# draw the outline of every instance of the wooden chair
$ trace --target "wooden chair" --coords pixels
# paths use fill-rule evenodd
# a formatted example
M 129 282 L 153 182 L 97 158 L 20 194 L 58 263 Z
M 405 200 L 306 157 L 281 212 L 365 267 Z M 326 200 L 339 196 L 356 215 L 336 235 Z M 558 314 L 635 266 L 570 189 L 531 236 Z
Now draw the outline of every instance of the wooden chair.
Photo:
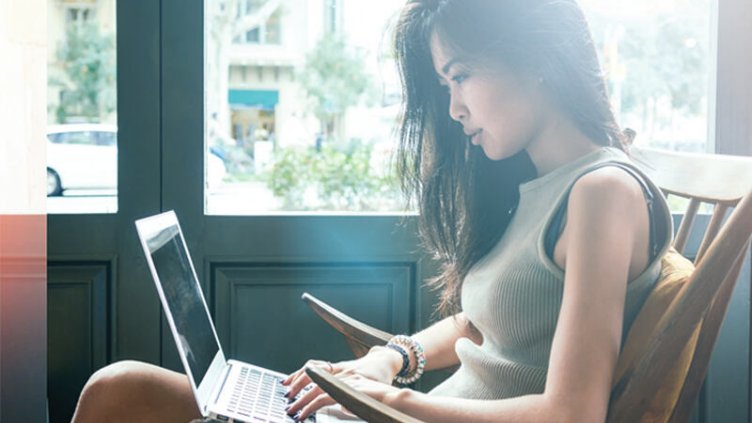
M 752 158 L 716 155 L 678 153 L 642 148 L 632 148 L 632 155 L 635 161 L 666 194 L 690 199 L 688 208 L 679 226 L 673 245 L 676 251 L 683 254 L 702 203 L 711 204 L 713 212 L 694 260 L 695 267 L 685 266 L 669 255 L 664 261 L 664 268 L 674 272 L 674 285 L 662 291 L 656 286 L 635 320 L 620 356 L 608 416 L 608 422 L 687 422 L 706 374 L 711 354 L 752 234 Z M 309 375 L 338 402 L 366 420 L 373 422 L 414 422 L 417 421 L 361 394 L 325 372 L 308 368 Z M 341 313 L 332 307 L 308 294 L 304 294 L 303 299 L 315 312 L 343 335 L 356 356 L 363 356 L 371 346 L 386 343 L 391 336 Z
M 326 322 L 343 335 L 348 345 L 355 356 L 359 358 L 366 354 L 371 347 L 377 345 L 386 345 L 392 335 L 361 322 L 337 310 L 333 307 L 305 292 L 302 296 L 302 300 L 308 304 L 314 311 L 318 315 Z

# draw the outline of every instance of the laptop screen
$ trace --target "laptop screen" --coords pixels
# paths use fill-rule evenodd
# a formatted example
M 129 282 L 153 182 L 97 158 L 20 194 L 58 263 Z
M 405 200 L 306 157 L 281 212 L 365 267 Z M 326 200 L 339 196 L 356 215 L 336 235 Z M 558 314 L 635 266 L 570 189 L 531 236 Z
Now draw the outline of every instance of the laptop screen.
M 199 284 L 195 277 L 178 226 L 168 227 L 148 238 L 147 242 L 154 266 L 177 331 L 176 335 L 185 353 L 190 370 L 197 384 L 201 382 L 219 349 L 212 328 L 211 321 L 204 304 Z

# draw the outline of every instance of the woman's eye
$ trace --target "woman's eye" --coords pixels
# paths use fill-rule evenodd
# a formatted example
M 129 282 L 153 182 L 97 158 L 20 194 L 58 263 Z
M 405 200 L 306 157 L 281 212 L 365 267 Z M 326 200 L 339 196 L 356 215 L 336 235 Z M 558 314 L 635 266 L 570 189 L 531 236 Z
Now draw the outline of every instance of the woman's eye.
M 458 74 L 451 78 L 455 83 L 460 84 L 467 79 L 467 75 L 463 74 Z

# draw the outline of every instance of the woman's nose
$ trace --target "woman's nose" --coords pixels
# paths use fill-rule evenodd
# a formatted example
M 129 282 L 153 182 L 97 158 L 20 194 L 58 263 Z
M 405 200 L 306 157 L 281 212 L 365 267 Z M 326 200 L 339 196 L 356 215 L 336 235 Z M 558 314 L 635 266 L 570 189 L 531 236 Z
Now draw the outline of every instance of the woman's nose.
M 450 95 L 449 112 L 450 117 L 454 120 L 461 123 L 467 118 L 468 111 L 466 106 L 459 95 Z

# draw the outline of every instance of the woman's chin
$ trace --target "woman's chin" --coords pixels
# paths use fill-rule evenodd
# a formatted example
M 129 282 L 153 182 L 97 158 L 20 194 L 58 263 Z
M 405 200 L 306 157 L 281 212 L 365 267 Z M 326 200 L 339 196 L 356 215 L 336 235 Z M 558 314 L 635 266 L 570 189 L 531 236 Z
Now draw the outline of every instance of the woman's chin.
M 515 155 L 518 151 L 506 151 L 508 150 L 501 151 L 497 150 L 491 151 L 481 144 L 480 147 L 483 151 L 485 156 L 490 160 L 494 161 L 498 161 L 506 159 L 511 157 Z

